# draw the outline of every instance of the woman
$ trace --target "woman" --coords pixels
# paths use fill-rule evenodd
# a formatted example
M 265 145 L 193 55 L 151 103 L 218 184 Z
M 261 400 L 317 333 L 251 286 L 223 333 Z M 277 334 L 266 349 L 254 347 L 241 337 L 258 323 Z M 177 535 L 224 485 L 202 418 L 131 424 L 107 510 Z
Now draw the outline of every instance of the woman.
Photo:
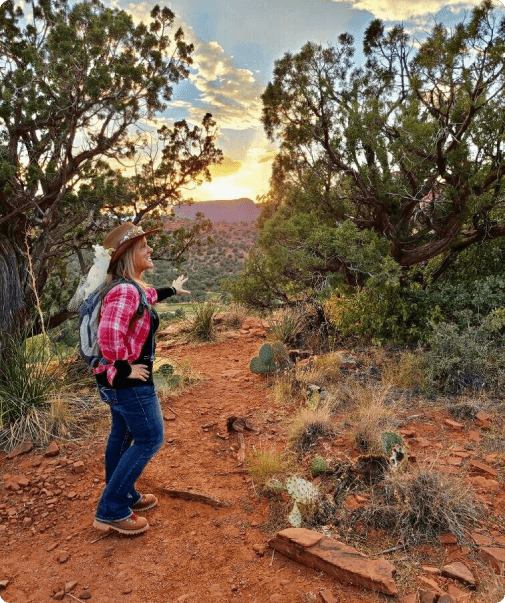
M 174 280 L 171 287 L 156 289 L 146 284 L 143 279 L 143 271 L 154 268 L 150 256 L 152 252 L 145 237 L 156 230 L 145 232 L 139 226 L 126 222 L 114 229 L 104 241 L 104 247 L 113 249 L 109 266 L 105 287 L 117 279 L 133 280 L 141 289 L 149 305 L 145 309 L 138 289 L 134 284 L 121 281 L 108 292 L 103 299 L 98 334 L 98 340 L 104 361 L 94 371 L 101 398 L 111 406 L 111 431 L 105 451 L 105 488 L 100 499 L 93 526 L 106 531 L 111 529 L 126 534 L 136 534 L 146 531 L 149 527 L 146 519 L 135 514 L 153 508 L 158 502 L 153 494 L 140 494 L 135 488 L 135 483 L 145 467 L 163 443 L 163 418 L 153 381 L 153 367 L 155 344 L 155 332 L 159 324 L 158 316 L 152 305 L 172 295 L 190 294 L 183 287 L 188 278 L 181 276 Z

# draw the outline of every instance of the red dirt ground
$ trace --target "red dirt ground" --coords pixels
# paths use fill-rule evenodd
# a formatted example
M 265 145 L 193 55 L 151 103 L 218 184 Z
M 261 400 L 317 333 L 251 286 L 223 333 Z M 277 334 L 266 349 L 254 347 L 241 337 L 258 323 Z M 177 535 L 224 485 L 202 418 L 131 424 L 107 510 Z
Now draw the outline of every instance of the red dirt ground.
M 330 578 L 289 560 L 266 547 L 272 532 L 264 529 L 270 513 L 267 499 L 257 496 L 250 478 L 236 459 L 237 436 L 221 439 L 218 434 L 226 436 L 226 420 L 230 415 L 248 416 L 257 432 L 245 432 L 246 454 L 253 446 L 262 449 L 285 445 L 285 427 L 276 414 L 264 380 L 248 371 L 249 360 L 257 354 L 262 341 L 256 337 L 231 332 L 226 340 L 206 345 L 186 345 L 164 353 L 175 359 L 185 359 L 204 378 L 198 385 L 167 401 L 179 416 L 174 420 L 166 420 L 166 444 L 147 467 L 138 484 L 140 491 L 156 493 L 160 505 L 145 513 L 151 527 L 146 533 L 135 537 L 125 537 L 115 533 L 95 542 L 103 534 L 92 528 L 93 514 L 103 484 L 103 453 L 105 438 L 74 444 L 60 444 L 61 453 L 53 458 L 46 458 L 38 450 L 10 461 L 1 456 L 0 463 L 4 473 L 26 476 L 30 484 L 17 493 L 0 488 L 0 580 L 9 580 L 7 587 L 0 595 L 7 603 L 42 603 L 54 601 L 53 594 L 63 589 L 65 583 L 77 581 L 71 593 L 83 602 L 89 593 L 91 603 L 176 603 L 216 603 L 239 602 L 262 603 L 308 603 L 322 600 L 320 592 L 328 588 L 337 602 L 354 603 L 385 601 L 387 597 L 349 586 L 344 586 Z M 160 488 L 197 491 L 231 503 L 229 507 L 217 509 L 199 502 L 170 498 Z M 445 562 L 461 559 L 460 546 L 444 552 Z M 75 474 L 72 463 L 78 460 L 84 461 L 84 472 Z M 401 587 L 408 594 L 419 588 L 419 583 Z M 45 488 L 45 492 L 32 493 L 34 485 Z M 70 602 L 76 599 L 66 595 L 63 601 Z M 172 414 L 165 408 L 167 419 Z

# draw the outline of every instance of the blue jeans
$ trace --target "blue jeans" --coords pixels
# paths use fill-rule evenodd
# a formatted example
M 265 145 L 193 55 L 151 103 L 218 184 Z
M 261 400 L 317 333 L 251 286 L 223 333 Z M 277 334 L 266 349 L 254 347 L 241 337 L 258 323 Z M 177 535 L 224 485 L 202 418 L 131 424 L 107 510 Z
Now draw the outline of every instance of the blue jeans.
M 122 389 L 113 389 L 99 385 L 98 390 L 102 400 L 109 404 L 111 411 L 111 431 L 105 451 L 105 475 L 106 486 L 98 504 L 96 519 L 103 521 L 121 521 L 131 516 L 132 512 L 131 508 L 142 496 L 135 490 L 135 483 L 149 461 L 161 447 L 164 435 L 162 411 L 153 385 L 145 385 Z

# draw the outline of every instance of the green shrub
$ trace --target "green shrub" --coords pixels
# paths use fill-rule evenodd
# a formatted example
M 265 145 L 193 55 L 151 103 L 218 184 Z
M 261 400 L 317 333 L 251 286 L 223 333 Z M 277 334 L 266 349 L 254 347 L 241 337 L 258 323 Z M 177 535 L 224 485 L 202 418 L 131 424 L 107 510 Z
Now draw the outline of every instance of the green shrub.
M 214 317 L 217 312 L 220 311 L 220 307 L 214 300 L 209 300 L 200 304 L 196 304 L 193 308 L 192 314 L 189 318 L 190 333 L 192 337 L 200 341 L 213 341 L 215 338 L 215 332 Z
M 496 315 L 492 314 L 487 318 L 480 320 L 469 312 L 459 317 L 461 326 L 451 322 L 444 322 L 433 326 L 433 333 L 428 341 L 429 348 L 422 361 L 426 387 L 430 389 L 439 388 L 444 392 L 454 394 L 469 388 L 475 390 L 500 387 L 505 383 L 505 354 L 504 337 L 500 333 L 495 321 Z
M 322 473 L 324 473 L 328 468 L 328 464 L 326 460 L 320 456 L 317 456 L 312 459 L 311 466 L 311 476 L 316 477 Z

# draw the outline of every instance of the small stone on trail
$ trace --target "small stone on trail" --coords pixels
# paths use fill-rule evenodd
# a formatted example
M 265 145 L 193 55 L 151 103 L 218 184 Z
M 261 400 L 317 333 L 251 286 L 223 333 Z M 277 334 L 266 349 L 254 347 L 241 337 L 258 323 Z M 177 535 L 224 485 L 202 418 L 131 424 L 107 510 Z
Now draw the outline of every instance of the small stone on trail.
M 6 457 L 9 461 L 20 455 L 25 454 L 29 452 L 33 449 L 33 443 L 31 442 L 24 442 L 18 446 L 7 455 Z
M 78 582 L 76 581 L 70 581 L 65 583 L 64 591 L 67 593 L 71 592 L 77 586 Z
M 80 599 L 86 600 L 91 598 L 91 594 L 89 590 L 87 589 L 86 589 L 82 591 L 79 596 Z
M 60 601 L 65 597 L 65 592 L 66 591 L 62 590 L 53 595 L 53 599 Z
M 52 441 L 46 449 L 43 454 L 43 456 L 48 457 L 52 457 L 56 456 L 60 453 L 60 449 L 57 443 L 58 442 Z
M 476 586 L 476 581 L 473 575 L 469 569 L 461 562 L 454 562 L 443 567 L 442 568 L 442 575 L 446 577 L 452 578 L 470 586 Z
M 464 425 L 464 424 L 458 422 L 450 419 L 445 419 L 444 421 L 445 425 L 457 430 L 463 429 Z
M 422 591 L 420 595 L 420 603 L 436 603 L 438 595 L 436 592 L 432 591 Z
M 330 589 L 324 589 L 319 593 L 323 602 L 326 603 L 338 603 L 338 599 L 336 598 L 335 597 Z
M 1 580 L 0 583 L 0 590 L 5 589 L 8 585 L 9 584 L 9 580 Z
M 57 557 L 57 559 L 60 563 L 64 563 L 68 560 L 70 555 L 69 554 L 67 551 L 60 551 Z
M 416 593 L 412 593 L 408 595 L 407 595 L 402 598 L 401 603 L 417 603 L 418 600 L 417 595 Z
M 122 591 L 123 596 L 124 595 L 132 594 L 133 590 L 132 588 L 127 588 Z
M 85 472 L 85 468 L 84 463 L 83 461 L 76 461 L 73 465 L 73 469 L 74 473 L 79 474 L 81 474 Z
M 443 594 L 445 595 L 440 596 L 437 603 L 456 603 L 454 599 L 449 595 L 447 594 Z
M 59 543 L 54 543 L 50 545 L 46 548 L 47 553 L 52 551 L 58 547 Z
M 442 544 L 447 544 L 445 545 L 452 544 L 457 544 L 457 538 L 455 535 L 451 534 L 442 534 L 439 538 L 439 542 Z
M 254 544 L 252 548 L 256 552 L 258 556 L 263 556 L 265 553 L 265 546 L 261 544 Z

